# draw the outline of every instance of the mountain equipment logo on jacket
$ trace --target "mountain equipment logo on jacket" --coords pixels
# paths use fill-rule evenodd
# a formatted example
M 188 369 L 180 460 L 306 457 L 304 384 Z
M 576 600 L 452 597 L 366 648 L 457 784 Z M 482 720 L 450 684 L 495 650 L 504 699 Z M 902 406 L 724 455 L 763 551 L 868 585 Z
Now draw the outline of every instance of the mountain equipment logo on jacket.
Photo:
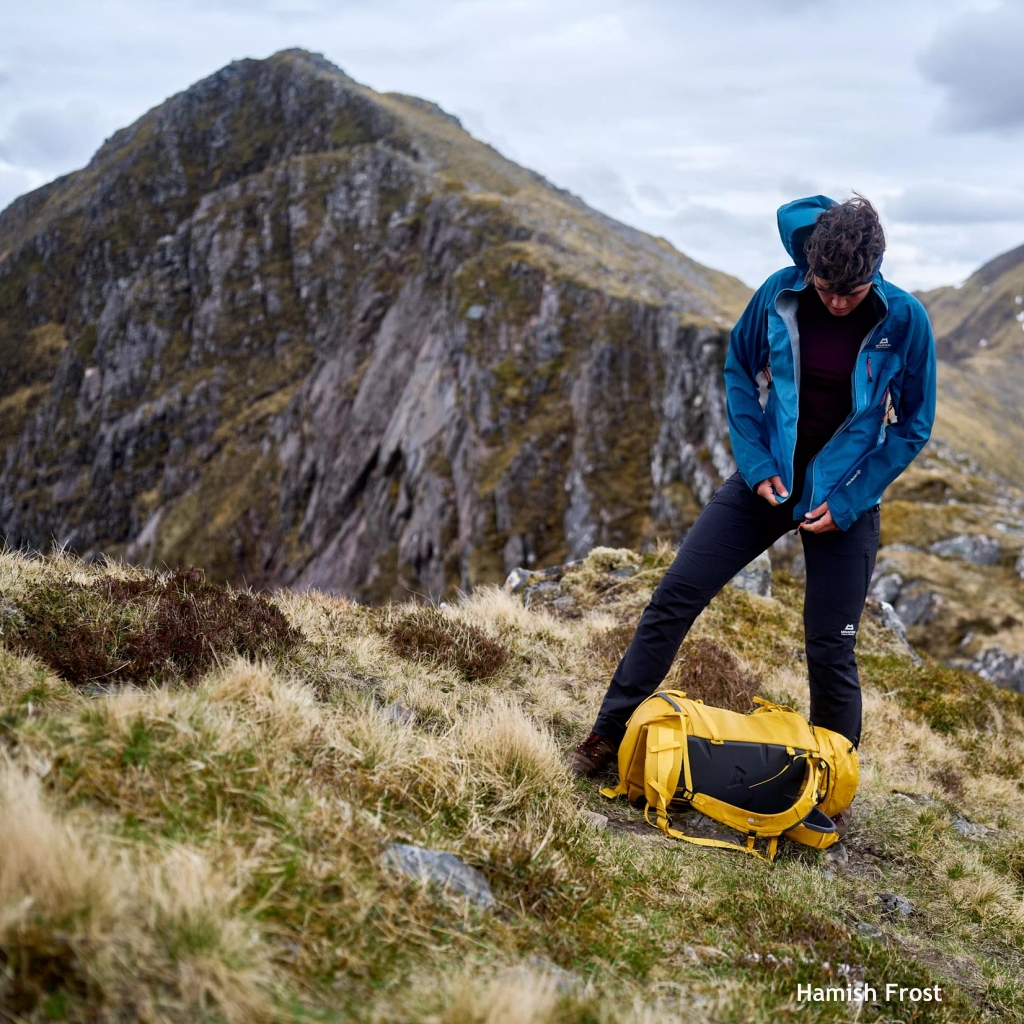
M 792 507 L 793 520 L 802 520 L 808 511 L 827 501 L 835 524 L 843 531 L 881 500 L 882 493 L 909 464 L 929 439 L 936 410 L 936 363 L 934 339 L 925 309 L 915 297 L 884 280 L 877 269 L 868 298 L 880 319 L 862 342 L 851 382 L 853 409 L 847 420 L 809 465 L 801 500 Z M 800 347 L 796 313 L 800 293 L 807 288 L 804 244 L 822 211 L 836 204 L 826 196 L 815 196 L 788 203 L 778 211 L 779 234 L 795 265 L 776 272 L 758 289 L 732 332 L 725 370 L 730 437 L 737 467 L 749 488 L 778 474 L 786 490 L 792 494 L 800 383 Z M 771 387 L 762 394 L 755 377 L 771 364 Z M 879 413 L 890 401 L 898 421 Z M 867 349 L 873 358 L 869 374 Z

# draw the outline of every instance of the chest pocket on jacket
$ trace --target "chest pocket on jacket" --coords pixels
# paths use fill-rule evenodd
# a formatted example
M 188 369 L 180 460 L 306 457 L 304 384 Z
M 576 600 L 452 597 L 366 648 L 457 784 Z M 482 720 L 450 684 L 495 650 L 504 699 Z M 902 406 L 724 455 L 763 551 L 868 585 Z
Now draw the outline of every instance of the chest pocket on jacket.
M 893 393 L 900 394 L 902 360 L 897 352 L 869 351 L 866 363 L 869 390 L 868 394 L 874 405 L 880 427 L 879 441 L 883 440 L 885 429 L 898 421 Z
M 880 398 L 898 376 L 902 365 L 902 360 L 898 353 L 893 352 L 869 350 L 866 359 L 866 372 L 868 393 L 869 397 L 874 395 Z M 900 384 L 897 379 L 897 392 Z

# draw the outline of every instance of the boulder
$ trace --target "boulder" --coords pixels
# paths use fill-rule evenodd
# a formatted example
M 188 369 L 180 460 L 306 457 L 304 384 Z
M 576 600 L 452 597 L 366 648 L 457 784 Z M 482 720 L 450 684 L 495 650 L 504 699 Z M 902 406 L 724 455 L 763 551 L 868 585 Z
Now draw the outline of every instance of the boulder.
M 543 601 L 552 601 L 562 596 L 562 589 L 559 583 L 553 580 L 543 581 L 531 584 L 523 592 L 524 603 L 528 606 Z
M 494 897 L 488 880 L 480 871 L 467 865 L 449 852 L 432 850 L 411 845 L 391 844 L 384 852 L 382 862 L 385 869 L 416 879 L 425 885 L 434 885 L 443 890 L 455 893 L 486 909 L 493 908 Z
M 731 582 L 734 587 L 765 597 L 772 597 L 772 573 L 771 564 L 768 554 L 764 552 L 737 574 Z
M 553 611 L 564 617 L 579 617 L 579 610 L 575 598 L 568 594 L 562 594 L 553 601 L 551 606 Z
M 396 724 L 407 725 L 413 724 L 416 719 L 416 712 L 414 708 L 402 701 L 395 701 L 385 706 L 384 713 L 388 720 Z
M 904 624 L 891 604 L 872 597 L 866 602 L 865 609 L 866 613 L 882 627 L 894 633 L 900 645 L 910 657 L 916 666 L 923 663 L 920 657 L 908 642 Z
M 913 903 L 907 898 L 901 895 L 890 892 L 881 892 L 877 894 L 879 901 L 886 912 L 890 914 L 905 916 L 909 916 L 915 913 L 915 908 Z
M 989 831 L 987 827 L 970 822 L 969 820 L 959 815 L 953 815 L 951 819 L 952 826 L 959 835 L 974 840 L 984 839 L 987 835 Z
M 1024 655 L 1011 656 L 1001 647 L 996 645 L 981 652 L 968 666 L 969 670 L 975 672 L 983 678 L 1002 686 L 1024 693 Z
M 503 587 L 506 593 L 513 594 L 518 594 L 527 586 L 533 575 L 533 571 L 526 568 L 519 567 L 513 570 L 507 577 Z
M 873 581 L 870 592 L 871 596 L 884 603 L 894 606 L 899 596 L 905 580 L 899 572 L 893 572 L 879 576 Z
M 511 571 L 505 581 L 503 588 L 505 592 L 513 595 L 521 593 L 543 583 L 552 583 L 557 585 L 567 571 L 579 565 L 579 560 L 560 565 L 552 566 L 541 569 L 531 569 L 523 567 L 518 567 Z
M 931 622 L 941 609 L 943 602 L 941 595 L 931 591 L 918 591 L 908 594 L 903 594 L 895 606 L 895 610 L 901 621 L 907 626 L 925 625 Z
M 960 534 L 932 544 L 929 548 L 930 552 L 945 558 L 958 558 L 971 564 L 982 566 L 995 565 L 999 562 L 1002 550 L 1000 542 L 994 538 L 979 534 Z

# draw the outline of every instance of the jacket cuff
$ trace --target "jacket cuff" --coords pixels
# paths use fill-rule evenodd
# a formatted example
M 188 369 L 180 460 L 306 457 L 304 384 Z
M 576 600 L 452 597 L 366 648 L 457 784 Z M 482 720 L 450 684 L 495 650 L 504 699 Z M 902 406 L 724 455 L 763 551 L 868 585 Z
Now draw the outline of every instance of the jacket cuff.
M 842 531 L 846 531 L 853 523 L 857 517 L 845 496 L 837 491 L 830 496 L 827 501 L 833 520 L 838 528 Z
M 760 482 L 780 474 L 773 460 L 766 459 L 757 463 L 752 467 L 746 467 L 741 470 L 741 474 L 749 489 L 753 491 Z

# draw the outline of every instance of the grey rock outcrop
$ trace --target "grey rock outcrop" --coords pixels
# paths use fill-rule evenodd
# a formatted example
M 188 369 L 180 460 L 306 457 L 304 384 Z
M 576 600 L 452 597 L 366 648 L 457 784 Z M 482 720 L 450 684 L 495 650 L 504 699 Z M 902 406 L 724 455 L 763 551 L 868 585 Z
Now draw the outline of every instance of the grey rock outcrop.
M 958 558 L 971 564 L 982 566 L 997 565 L 1000 559 L 1002 550 L 1000 542 L 994 538 L 978 534 L 961 534 L 933 543 L 929 548 L 930 552 L 946 558 Z
M 937 616 L 944 603 L 941 595 L 935 592 L 921 589 L 915 589 L 908 591 L 903 591 L 895 608 L 896 613 L 904 624 L 908 626 L 927 625 Z
M 732 466 L 720 378 L 729 321 L 747 296 L 741 283 L 688 260 L 662 242 L 610 220 L 469 136 L 451 117 L 421 100 L 367 90 L 318 56 L 292 50 L 267 60 L 237 62 L 168 101 L 110 139 L 86 168 L 22 197 L 0 215 L 0 312 L 7 351 L 0 372 L 0 533 L 10 545 L 47 549 L 54 538 L 80 552 L 204 565 L 214 577 L 257 585 L 315 586 L 373 601 L 416 591 L 434 596 L 502 579 L 515 566 L 563 562 L 600 544 L 636 547 L 657 535 L 679 535 Z
M 482 908 L 489 909 L 494 906 L 494 898 L 489 882 L 482 872 L 466 864 L 449 852 L 431 850 L 407 844 L 392 844 L 385 850 L 382 860 L 383 866 L 387 869 L 417 880 L 425 885 L 434 885 L 443 890 L 460 895 Z
M 873 581 L 870 592 L 871 596 L 882 602 L 891 606 L 894 605 L 899 596 L 904 583 L 903 578 L 897 571 L 880 576 Z
M 907 639 L 905 625 L 891 604 L 870 596 L 865 606 L 865 612 L 877 623 L 885 629 L 893 633 L 899 645 L 910 657 L 914 664 L 919 665 L 923 663 L 922 659 L 912 647 Z
M 763 552 L 732 579 L 731 585 L 738 588 L 763 597 L 772 597 L 772 568 L 768 552 Z
M 1002 686 L 1024 693 L 1024 655 L 1010 655 L 1001 647 L 997 645 L 986 649 L 970 662 L 969 670 L 977 673 L 983 678 Z

